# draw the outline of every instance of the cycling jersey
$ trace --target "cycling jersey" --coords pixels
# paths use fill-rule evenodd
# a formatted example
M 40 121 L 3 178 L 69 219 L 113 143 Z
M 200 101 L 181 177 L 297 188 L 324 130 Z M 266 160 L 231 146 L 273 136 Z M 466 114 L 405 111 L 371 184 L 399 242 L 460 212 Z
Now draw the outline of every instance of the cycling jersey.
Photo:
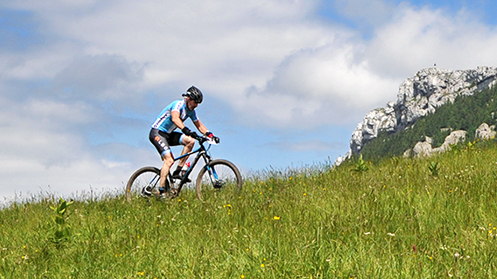
M 172 122 L 171 112 L 176 111 L 180 113 L 180 119 L 184 122 L 189 117 L 193 122 L 198 121 L 195 110 L 189 110 L 186 105 L 185 100 L 176 100 L 164 108 L 156 120 L 151 126 L 153 129 L 157 129 L 166 133 L 170 133 L 178 127 Z

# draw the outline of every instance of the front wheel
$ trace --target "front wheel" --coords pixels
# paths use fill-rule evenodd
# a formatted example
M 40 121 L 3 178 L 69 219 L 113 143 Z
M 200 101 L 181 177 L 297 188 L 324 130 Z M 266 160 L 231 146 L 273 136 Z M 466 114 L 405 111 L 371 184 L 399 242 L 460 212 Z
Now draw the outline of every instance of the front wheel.
M 196 192 L 197 196 L 201 201 L 205 196 L 218 195 L 219 192 L 236 195 L 242 188 L 243 183 L 241 175 L 237 167 L 232 163 L 226 160 L 218 159 L 212 161 L 201 169 L 197 178 L 196 185 Z
M 132 198 L 140 195 L 141 191 L 144 187 L 148 186 L 153 189 L 156 193 L 159 187 L 160 177 L 160 169 L 153 167 L 143 167 L 132 174 L 127 184 L 126 189 L 126 197 L 129 202 L 131 202 Z

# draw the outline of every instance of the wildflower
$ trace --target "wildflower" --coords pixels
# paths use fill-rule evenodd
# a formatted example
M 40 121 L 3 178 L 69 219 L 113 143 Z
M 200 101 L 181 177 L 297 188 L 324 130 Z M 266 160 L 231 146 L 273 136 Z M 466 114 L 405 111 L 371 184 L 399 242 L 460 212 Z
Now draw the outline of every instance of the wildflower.
M 239 277 L 241 278 L 245 278 L 245 276 L 243 274 Z
M 261 268 L 264 268 L 265 265 L 262 263 L 261 266 Z
M 274 220 L 280 220 L 280 217 L 278 216 L 274 216 Z
M 308 194 L 304 193 L 302 194 L 305 196 Z

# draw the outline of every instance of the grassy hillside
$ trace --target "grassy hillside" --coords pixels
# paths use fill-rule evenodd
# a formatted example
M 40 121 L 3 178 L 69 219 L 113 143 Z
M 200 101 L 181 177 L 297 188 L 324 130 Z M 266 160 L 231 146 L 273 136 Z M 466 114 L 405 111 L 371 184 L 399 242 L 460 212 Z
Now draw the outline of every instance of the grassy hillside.
M 200 203 L 191 191 L 182 192 L 181 196 L 171 201 L 143 200 L 129 205 L 122 196 L 76 201 L 64 210 L 57 198 L 14 204 L 0 211 L 0 278 L 436 278 L 453 276 L 457 278 L 495 278 L 497 274 L 496 258 L 497 210 L 497 147 L 494 141 L 455 148 L 450 152 L 427 159 L 389 159 L 378 165 L 360 161 L 343 165 L 336 169 L 289 171 L 277 174 L 265 173 L 266 179 L 249 178 L 242 194 L 235 198 L 222 197 Z

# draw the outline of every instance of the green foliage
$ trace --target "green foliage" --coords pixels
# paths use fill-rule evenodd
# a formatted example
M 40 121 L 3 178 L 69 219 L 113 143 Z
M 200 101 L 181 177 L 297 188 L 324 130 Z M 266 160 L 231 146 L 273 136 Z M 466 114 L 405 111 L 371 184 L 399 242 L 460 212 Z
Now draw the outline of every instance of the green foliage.
M 358 157 L 356 164 L 355 162 L 355 167 L 351 170 L 357 173 L 361 173 L 364 172 L 368 170 L 368 166 L 366 162 L 363 159 L 362 153 L 359 158 Z
M 417 120 L 416 122 L 405 130 L 394 134 L 389 134 L 386 132 L 381 132 L 376 139 L 365 145 L 361 152 L 366 160 L 379 160 L 379 159 L 402 155 L 407 149 L 412 149 L 417 142 L 424 140 L 426 136 L 433 138 L 433 147 L 438 147 L 443 144 L 445 137 L 449 135 L 451 131 L 459 130 L 463 130 L 467 131 L 467 140 L 473 143 L 476 129 L 484 122 L 490 125 L 497 125 L 497 87 L 491 89 L 487 89 L 470 96 L 458 96 L 453 103 L 448 103 L 437 108 L 435 112 Z
M 67 218 L 66 215 L 68 206 L 74 203 L 72 202 L 74 201 L 66 202 L 64 199 L 60 198 L 58 206 L 49 206 L 54 211 L 55 215 L 53 217 L 53 222 L 51 227 L 52 233 L 49 237 L 49 240 L 54 243 L 59 244 L 70 239 L 71 234 L 71 230 L 70 232 L 71 226 L 66 222 Z
M 438 162 L 430 162 L 428 166 L 428 168 L 433 176 L 438 176 L 439 172 L 439 167 Z
M 367 165 L 368 170 L 358 175 L 351 171 L 354 163 L 331 169 L 325 167 L 275 172 L 247 178 L 242 194 L 237 197 L 225 196 L 220 193 L 201 202 L 195 198 L 195 192 L 188 189 L 172 200 L 146 200 L 136 197 L 130 205 L 120 192 L 89 199 L 77 200 L 64 210 L 61 202 L 41 198 L 37 201 L 14 203 L 0 210 L 0 278 L 448 278 L 496 278 L 497 274 L 495 259 L 497 240 L 497 199 L 497 163 L 497 143 L 487 140 L 470 148 L 466 145 L 428 159 L 415 159 L 398 157 Z M 46 224 L 55 224 L 53 215 L 64 214 L 64 222 L 71 225 L 71 240 L 63 242 L 64 251 L 46 240 Z M 439 176 L 433 176 L 427 168 L 431 161 L 438 162 Z M 48 206 L 58 204 L 59 211 Z

